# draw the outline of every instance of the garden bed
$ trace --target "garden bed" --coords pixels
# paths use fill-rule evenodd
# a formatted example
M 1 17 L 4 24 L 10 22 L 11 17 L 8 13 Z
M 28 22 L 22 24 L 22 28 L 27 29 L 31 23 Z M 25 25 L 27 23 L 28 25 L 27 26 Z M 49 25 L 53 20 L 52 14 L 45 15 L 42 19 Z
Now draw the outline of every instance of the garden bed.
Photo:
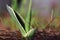
M 41 31 L 37 30 L 31 40 L 60 40 L 60 32 L 58 32 L 55 30 L 49 30 L 51 31 L 47 30 Z M 48 31 L 49 31 L 49 32 L 48 33 Z
M 8 31 L 9 32 L 2 30 L 1 29 L 0 36 L 0 40 L 21 40 L 22 38 L 21 34 L 17 31 L 16 32 Z
M 60 32 L 54 31 L 56 30 L 52 31 L 52 30 L 49 32 L 48 33 L 49 29 L 48 31 L 46 30 L 43 31 L 37 30 L 36 31 L 32 38 L 30 39 L 33 40 L 60 40 Z M 22 37 L 20 32 L 18 31 L 14 31 L 16 32 L 9 31 L 1 30 L 0 35 L 0 40 L 22 40 Z

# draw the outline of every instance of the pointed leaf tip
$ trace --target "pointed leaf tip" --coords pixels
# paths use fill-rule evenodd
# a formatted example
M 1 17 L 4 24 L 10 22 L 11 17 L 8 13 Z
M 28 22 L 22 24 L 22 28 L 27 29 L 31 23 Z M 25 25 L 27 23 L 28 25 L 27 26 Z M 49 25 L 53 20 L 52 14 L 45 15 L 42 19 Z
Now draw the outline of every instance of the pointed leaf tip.
M 24 29 L 20 23 L 19 22 L 19 21 L 16 16 L 13 9 L 9 6 L 7 4 L 7 9 L 10 14 L 12 18 L 19 26 L 20 27 L 18 27 L 22 35 L 24 36 L 26 33 Z

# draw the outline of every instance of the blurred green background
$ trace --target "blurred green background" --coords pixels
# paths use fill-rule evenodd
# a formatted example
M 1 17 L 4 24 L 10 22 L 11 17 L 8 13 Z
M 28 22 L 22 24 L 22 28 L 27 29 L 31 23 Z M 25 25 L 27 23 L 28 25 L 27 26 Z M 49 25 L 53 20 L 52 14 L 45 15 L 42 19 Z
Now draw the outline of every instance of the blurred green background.
M 13 30 L 17 30 L 19 29 L 15 27 L 19 25 L 18 24 L 14 22 L 7 11 L 6 6 L 7 5 L 11 6 L 11 7 L 21 15 L 22 15 L 22 16 L 25 20 L 28 10 L 29 0 L 0 0 L 0 17 L 1 17 L 3 22 L 6 27 L 9 27 Z M 33 2 L 32 5 L 32 23 L 31 21 L 32 24 L 31 25 L 35 27 L 38 27 L 45 28 L 45 26 L 49 23 L 45 21 L 40 21 L 44 18 L 37 18 L 40 16 L 36 15 L 40 12 L 40 10 L 37 6 L 35 7 L 34 6 L 35 4 Z M 52 25 L 56 26 L 60 25 L 59 21 L 60 23 L 59 19 L 60 20 L 59 14 L 58 14 L 59 12 L 59 8 L 57 8 L 56 10 L 55 8 L 54 16 L 55 18 L 53 22 L 52 21 Z M 36 1 L 34 2 L 39 3 L 38 0 L 37 1 L 35 0 Z M 33 8 L 37 8 L 35 9 Z M 48 21 L 50 21 L 49 19 Z M 40 5 L 38 5 L 38 6 L 39 6 Z M 34 0 L 33 0 L 33 1 L 34 1 Z M 36 4 L 36 5 L 37 5 L 37 4 Z

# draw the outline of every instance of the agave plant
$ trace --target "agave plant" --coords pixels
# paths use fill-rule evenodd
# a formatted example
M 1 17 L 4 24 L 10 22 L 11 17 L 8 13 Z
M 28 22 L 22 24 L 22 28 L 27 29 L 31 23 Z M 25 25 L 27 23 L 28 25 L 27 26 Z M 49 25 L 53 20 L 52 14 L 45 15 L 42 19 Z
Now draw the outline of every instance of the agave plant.
M 7 9 L 10 14 L 12 18 L 19 26 L 17 26 L 21 33 L 23 37 L 27 40 L 29 39 L 27 38 L 30 38 L 33 34 L 35 32 L 36 28 L 30 28 L 32 27 L 31 24 L 31 13 L 32 15 L 31 10 L 32 4 L 32 0 L 30 0 L 29 7 L 26 19 L 25 21 L 21 15 L 20 15 L 9 6 L 7 4 Z

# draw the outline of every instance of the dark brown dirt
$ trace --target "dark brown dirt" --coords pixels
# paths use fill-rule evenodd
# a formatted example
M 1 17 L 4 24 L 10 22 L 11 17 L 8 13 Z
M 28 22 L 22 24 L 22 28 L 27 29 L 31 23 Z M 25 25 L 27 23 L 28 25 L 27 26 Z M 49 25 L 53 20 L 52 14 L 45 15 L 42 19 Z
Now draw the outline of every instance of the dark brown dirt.
M 57 31 L 56 33 L 52 32 L 49 33 L 46 31 L 45 30 L 43 31 L 36 30 L 36 31 L 32 38 L 30 39 L 33 40 L 60 40 L 60 35 Z M 11 32 L 12 31 L 6 32 L 8 31 L 1 30 L 0 35 L 0 40 L 22 40 L 22 37 L 19 31 Z
M 54 31 L 46 32 L 50 30 L 47 30 L 41 31 L 37 30 L 31 40 L 60 40 L 60 33 L 55 31 L 54 33 Z
M 18 32 L 7 32 L 1 31 L 0 34 L 0 40 L 21 40 L 22 38 L 20 33 Z

